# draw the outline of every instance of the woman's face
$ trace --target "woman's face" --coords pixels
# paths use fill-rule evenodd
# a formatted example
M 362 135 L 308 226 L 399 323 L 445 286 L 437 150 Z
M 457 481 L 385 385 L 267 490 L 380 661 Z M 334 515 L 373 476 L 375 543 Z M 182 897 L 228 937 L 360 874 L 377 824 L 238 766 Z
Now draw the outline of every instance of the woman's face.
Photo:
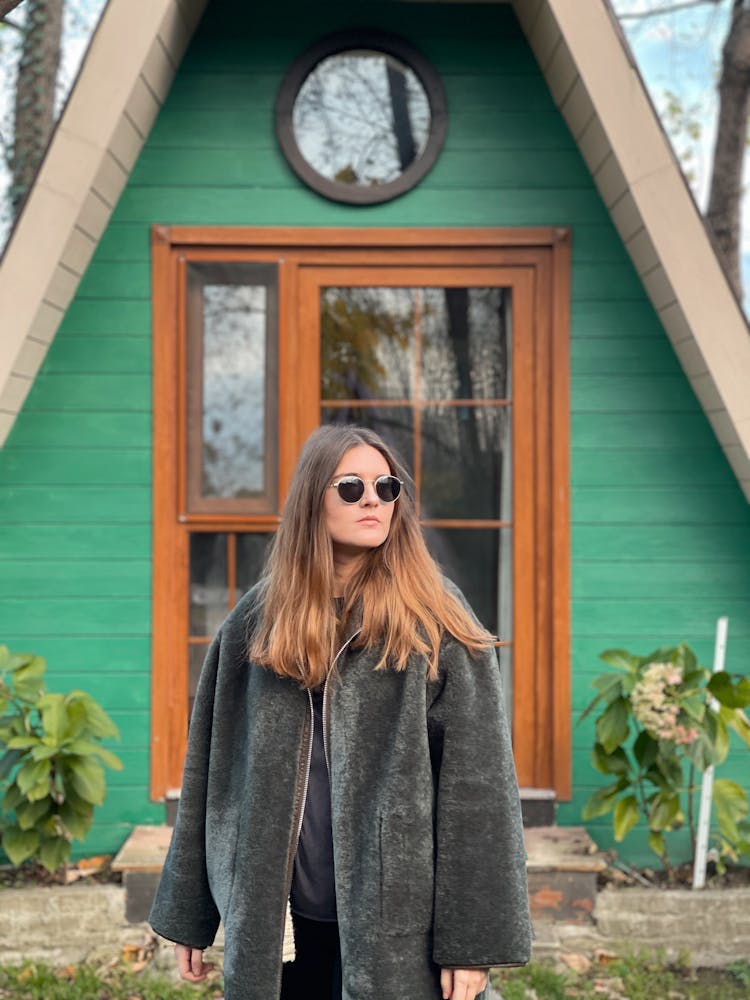
M 331 481 L 336 483 L 341 476 L 354 475 L 365 481 L 365 491 L 361 499 L 354 503 L 346 503 L 340 498 L 337 489 L 330 487 L 326 490 L 324 505 L 325 523 L 335 551 L 341 554 L 348 553 L 355 554 L 380 546 L 388 536 L 395 503 L 383 503 L 375 493 L 374 482 L 378 477 L 392 474 L 387 461 L 377 449 L 367 445 L 359 445 L 346 452 L 337 466 Z

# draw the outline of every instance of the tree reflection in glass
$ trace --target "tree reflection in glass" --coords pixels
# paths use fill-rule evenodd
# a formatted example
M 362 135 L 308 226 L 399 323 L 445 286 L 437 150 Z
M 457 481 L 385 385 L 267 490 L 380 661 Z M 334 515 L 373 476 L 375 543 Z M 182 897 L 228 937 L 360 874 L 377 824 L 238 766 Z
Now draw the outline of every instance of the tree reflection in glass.
M 202 435 L 202 495 L 214 497 L 246 497 L 262 494 L 264 487 L 265 390 L 264 379 L 266 359 L 266 286 L 205 284 L 203 288 L 203 398 Z
M 395 180 L 422 154 L 427 144 L 430 128 L 430 106 L 427 94 L 415 72 L 393 56 L 379 51 L 351 50 L 324 58 L 305 79 L 294 102 L 292 124 L 295 140 L 303 157 L 316 172 L 330 180 L 357 186 L 377 186 Z

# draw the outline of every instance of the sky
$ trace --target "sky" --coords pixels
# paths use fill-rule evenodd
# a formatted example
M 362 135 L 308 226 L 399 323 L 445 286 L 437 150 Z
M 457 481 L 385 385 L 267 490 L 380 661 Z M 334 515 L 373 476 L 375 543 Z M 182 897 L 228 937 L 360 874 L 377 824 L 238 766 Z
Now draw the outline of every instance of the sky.
M 697 3 L 690 0 L 612 0 L 653 101 L 672 140 L 700 208 L 705 208 L 710 177 L 710 164 L 715 132 L 716 86 L 720 66 L 721 48 L 728 24 L 731 0 Z M 64 54 L 58 91 L 58 108 L 62 106 L 80 65 L 89 39 L 107 0 L 67 0 L 64 34 Z M 19 32 L 0 26 L 0 135 L 5 146 L 12 132 L 12 85 L 17 57 Z M 5 244 L 10 225 L 7 203 L 8 172 L 0 162 L 0 248 Z M 750 290 L 750 220 L 746 209 L 743 220 L 743 269 L 746 289 Z M 667 8 L 677 5 L 680 9 L 653 17 L 631 18 L 627 16 L 656 8 Z M 25 4 L 9 16 L 22 24 Z M 691 137 L 693 129 L 700 134 Z M 749 166 L 746 175 L 750 184 Z
M 721 68 L 721 50 L 729 25 L 731 1 L 685 3 L 680 0 L 612 0 L 648 90 L 678 155 L 700 209 L 704 211 L 707 203 L 718 105 L 716 88 Z M 750 207 L 745 197 L 742 224 L 742 265 L 746 312 L 750 298 Z M 661 7 L 666 8 L 679 5 L 680 9 L 653 17 L 622 17 Z M 676 95 L 686 115 L 669 114 L 670 94 Z M 745 156 L 745 192 L 750 186 L 750 157 Z M 686 123 L 698 130 L 700 134 L 694 138 L 689 135 Z

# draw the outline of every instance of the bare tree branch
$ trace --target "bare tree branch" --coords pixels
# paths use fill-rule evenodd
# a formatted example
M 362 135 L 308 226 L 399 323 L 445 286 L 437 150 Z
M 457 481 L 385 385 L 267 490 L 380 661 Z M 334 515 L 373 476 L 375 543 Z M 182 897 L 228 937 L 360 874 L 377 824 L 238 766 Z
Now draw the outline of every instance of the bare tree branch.
M 0 21 L 5 20 L 3 19 L 23 1 L 21 0 L 0 0 Z
M 619 21 L 630 20 L 643 19 L 651 17 L 668 15 L 674 12 L 708 4 L 718 5 L 722 0 L 682 0 L 682 2 L 677 2 L 668 6 L 660 7 L 656 7 L 637 12 L 625 12 L 617 14 Z

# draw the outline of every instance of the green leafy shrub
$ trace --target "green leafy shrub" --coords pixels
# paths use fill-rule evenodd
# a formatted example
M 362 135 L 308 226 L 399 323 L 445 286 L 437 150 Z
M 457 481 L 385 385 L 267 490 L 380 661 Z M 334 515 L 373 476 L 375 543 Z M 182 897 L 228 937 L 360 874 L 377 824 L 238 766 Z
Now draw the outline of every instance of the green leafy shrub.
M 6 646 L 0 646 L 0 791 L 4 792 L 0 806 L 1 847 L 16 867 L 29 858 L 38 861 L 49 871 L 54 871 L 69 860 L 72 839 L 82 840 L 90 829 L 94 807 L 104 801 L 106 790 L 104 765 L 120 771 L 122 764 L 118 757 L 99 744 L 101 740 L 119 736 L 117 727 L 96 701 L 83 691 L 75 690 L 66 695 L 48 692 L 43 680 L 47 664 L 43 658 L 23 653 L 11 653 Z
M 591 759 L 596 770 L 615 779 L 593 793 L 582 809 L 586 821 L 613 811 L 614 839 L 621 842 L 643 818 L 649 829 L 648 843 L 669 872 L 665 833 L 688 822 L 695 850 L 695 820 L 694 813 L 695 773 L 724 762 L 729 750 L 729 730 L 733 729 L 750 748 L 750 723 L 743 710 L 750 702 L 750 678 L 723 672 L 712 673 L 699 665 L 691 648 L 684 643 L 672 648 L 662 648 L 642 658 L 623 650 L 608 650 L 599 655 L 615 671 L 602 674 L 592 682 L 598 693 L 580 717 L 584 719 L 598 706 L 604 706 L 596 721 L 596 739 Z M 750 854 L 750 829 L 747 797 L 741 785 L 726 779 L 714 780 L 713 803 L 719 830 L 718 855 L 733 861 Z

